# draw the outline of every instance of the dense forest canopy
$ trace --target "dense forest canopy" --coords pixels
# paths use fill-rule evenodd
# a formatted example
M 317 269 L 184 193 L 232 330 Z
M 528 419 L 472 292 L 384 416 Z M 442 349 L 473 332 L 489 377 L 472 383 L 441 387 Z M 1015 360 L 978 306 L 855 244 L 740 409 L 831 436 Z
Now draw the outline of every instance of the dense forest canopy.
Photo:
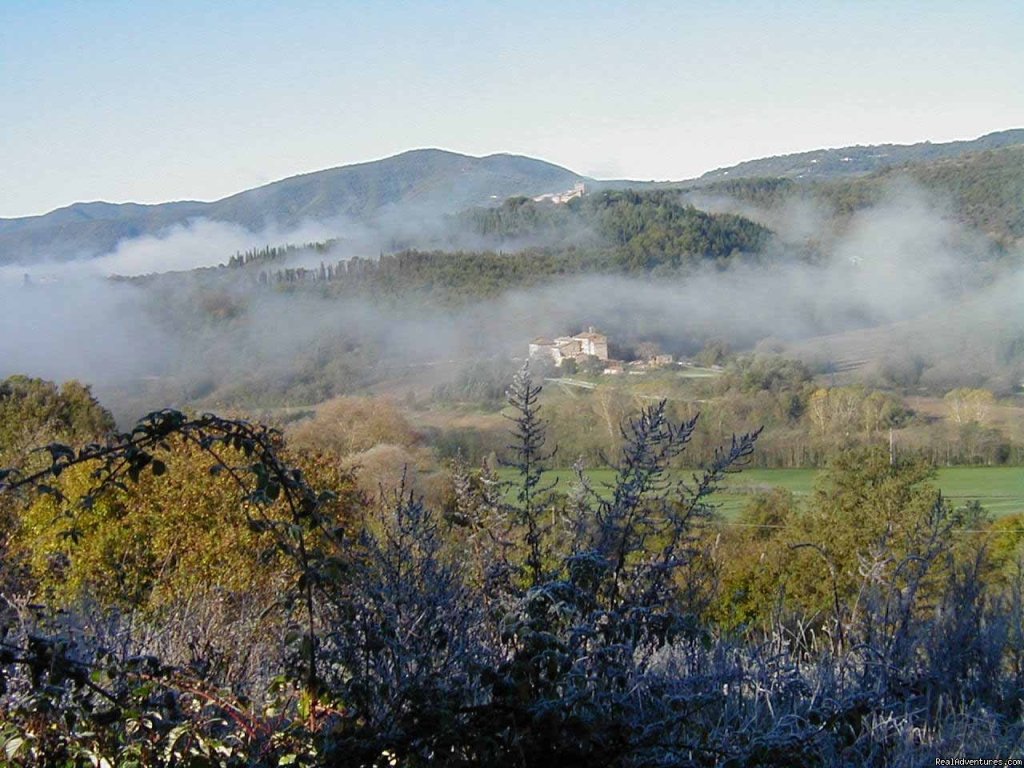
M 496 207 L 471 209 L 450 220 L 450 231 L 438 239 L 453 242 L 476 240 L 489 243 L 493 250 L 439 249 L 428 251 L 405 248 L 370 259 L 354 257 L 335 263 L 298 259 L 311 266 L 273 268 L 304 251 L 325 256 L 340 249 L 329 243 L 314 243 L 303 248 L 269 248 L 237 254 L 228 261 L 229 267 L 267 268 L 260 281 L 281 283 L 336 282 L 335 289 L 380 295 L 413 293 L 439 299 L 469 300 L 567 275 L 584 274 L 642 274 L 652 272 L 679 272 L 709 262 L 723 265 L 763 252 L 772 234 L 766 228 L 734 214 L 708 214 L 684 203 L 676 192 L 601 192 L 560 205 L 513 197 Z

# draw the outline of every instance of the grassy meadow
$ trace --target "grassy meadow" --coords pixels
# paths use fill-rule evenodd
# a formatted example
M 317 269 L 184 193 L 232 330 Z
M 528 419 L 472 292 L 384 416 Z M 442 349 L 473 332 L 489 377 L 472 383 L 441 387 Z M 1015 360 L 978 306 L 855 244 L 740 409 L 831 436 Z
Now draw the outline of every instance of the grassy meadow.
M 948 467 L 938 469 L 936 483 L 948 500 L 958 506 L 970 500 L 977 500 L 995 517 L 1024 512 L 1024 467 Z M 809 498 L 814 490 L 820 470 L 813 469 L 745 469 L 729 477 L 723 488 L 711 498 L 726 518 L 737 513 L 750 495 L 779 487 L 787 489 L 799 498 Z M 545 482 L 557 481 L 556 489 L 567 490 L 575 484 L 575 476 L 571 470 L 555 470 L 546 474 Z M 605 469 L 588 471 L 588 476 L 597 491 L 613 482 L 615 472 Z M 499 472 L 503 479 L 512 479 L 515 474 L 506 469 Z

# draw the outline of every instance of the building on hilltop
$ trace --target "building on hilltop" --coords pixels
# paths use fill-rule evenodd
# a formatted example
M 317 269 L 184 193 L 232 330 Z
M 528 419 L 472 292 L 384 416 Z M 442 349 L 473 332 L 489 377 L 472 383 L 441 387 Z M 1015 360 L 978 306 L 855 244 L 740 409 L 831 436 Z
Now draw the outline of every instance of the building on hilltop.
M 550 202 L 557 205 L 566 203 L 573 199 L 583 196 L 586 192 L 586 187 L 583 182 L 579 182 L 574 185 L 572 190 L 560 193 L 549 193 L 540 195 L 532 198 L 533 202 Z

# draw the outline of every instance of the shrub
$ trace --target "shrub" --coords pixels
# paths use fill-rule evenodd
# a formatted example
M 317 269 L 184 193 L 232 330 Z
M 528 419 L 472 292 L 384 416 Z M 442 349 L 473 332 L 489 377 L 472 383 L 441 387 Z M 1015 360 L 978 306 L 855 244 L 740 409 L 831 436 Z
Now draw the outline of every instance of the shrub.
M 162 475 L 156 449 L 180 437 L 216 455 L 227 446 L 246 457 L 241 464 L 224 463 L 243 494 L 248 527 L 269 539 L 293 578 L 281 584 L 282 637 L 263 641 L 281 652 L 261 657 L 279 673 L 258 695 L 241 696 L 211 664 L 169 665 L 152 655 L 153 647 L 110 615 L 104 620 L 44 611 L 10 600 L 0 642 L 0 738 L 8 761 L 21 764 L 526 766 L 543 764 L 636 766 L 925 765 L 941 758 L 1015 754 L 1023 736 L 1018 706 L 1024 690 L 1023 599 L 1019 581 L 997 593 L 986 584 L 986 550 L 952 532 L 976 526 L 928 491 L 928 468 L 865 452 L 841 457 L 809 513 L 795 514 L 786 498 L 761 499 L 746 515 L 757 524 L 786 526 L 756 546 L 787 542 L 777 568 L 806 567 L 804 590 L 784 594 L 759 635 L 724 634 L 706 620 L 713 513 L 705 501 L 724 475 L 749 459 L 758 433 L 737 437 L 686 484 L 672 470 L 694 433 L 696 420 L 673 421 L 659 402 L 623 425 L 624 444 L 615 481 L 605 494 L 589 487 L 581 470 L 576 488 L 559 497 L 541 480 L 549 450 L 532 378 L 524 370 L 509 390 L 515 439 L 509 460 L 519 479 L 504 489 L 490 470 L 454 472 L 452 498 L 443 517 L 404 491 L 364 514 L 359 530 L 337 525 L 333 495 L 316 492 L 304 473 L 283 462 L 273 432 L 208 416 L 193 421 L 173 412 L 154 413 L 130 434 L 78 451 L 54 444 L 46 473 L 0 475 L 0 489 L 9 494 L 94 462 L 100 485 L 133 487 L 147 473 Z M 176 615 L 195 621 L 205 614 L 180 610 Z

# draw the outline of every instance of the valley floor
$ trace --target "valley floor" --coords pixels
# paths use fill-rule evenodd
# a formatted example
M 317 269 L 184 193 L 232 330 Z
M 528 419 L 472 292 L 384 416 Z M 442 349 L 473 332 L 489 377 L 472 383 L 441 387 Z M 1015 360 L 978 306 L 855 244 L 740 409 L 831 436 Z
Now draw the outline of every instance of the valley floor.
M 955 508 L 975 499 L 994 517 L 1024 513 L 1024 467 L 948 467 L 938 469 L 935 483 Z M 771 469 L 751 468 L 731 476 L 725 487 L 710 498 L 725 518 L 734 517 L 753 494 L 780 488 L 790 491 L 799 499 L 811 499 L 820 471 L 815 469 Z M 557 481 L 556 490 L 565 492 L 574 486 L 575 478 L 571 470 L 553 470 L 545 475 L 545 482 Z M 610 470 L 590 470 L 588 476 L 595 489 L 599 491 L 614 481 L 614 472 Z M 512 479 L 513 475 L 506 470 L 500 473 L 503 479 Z

